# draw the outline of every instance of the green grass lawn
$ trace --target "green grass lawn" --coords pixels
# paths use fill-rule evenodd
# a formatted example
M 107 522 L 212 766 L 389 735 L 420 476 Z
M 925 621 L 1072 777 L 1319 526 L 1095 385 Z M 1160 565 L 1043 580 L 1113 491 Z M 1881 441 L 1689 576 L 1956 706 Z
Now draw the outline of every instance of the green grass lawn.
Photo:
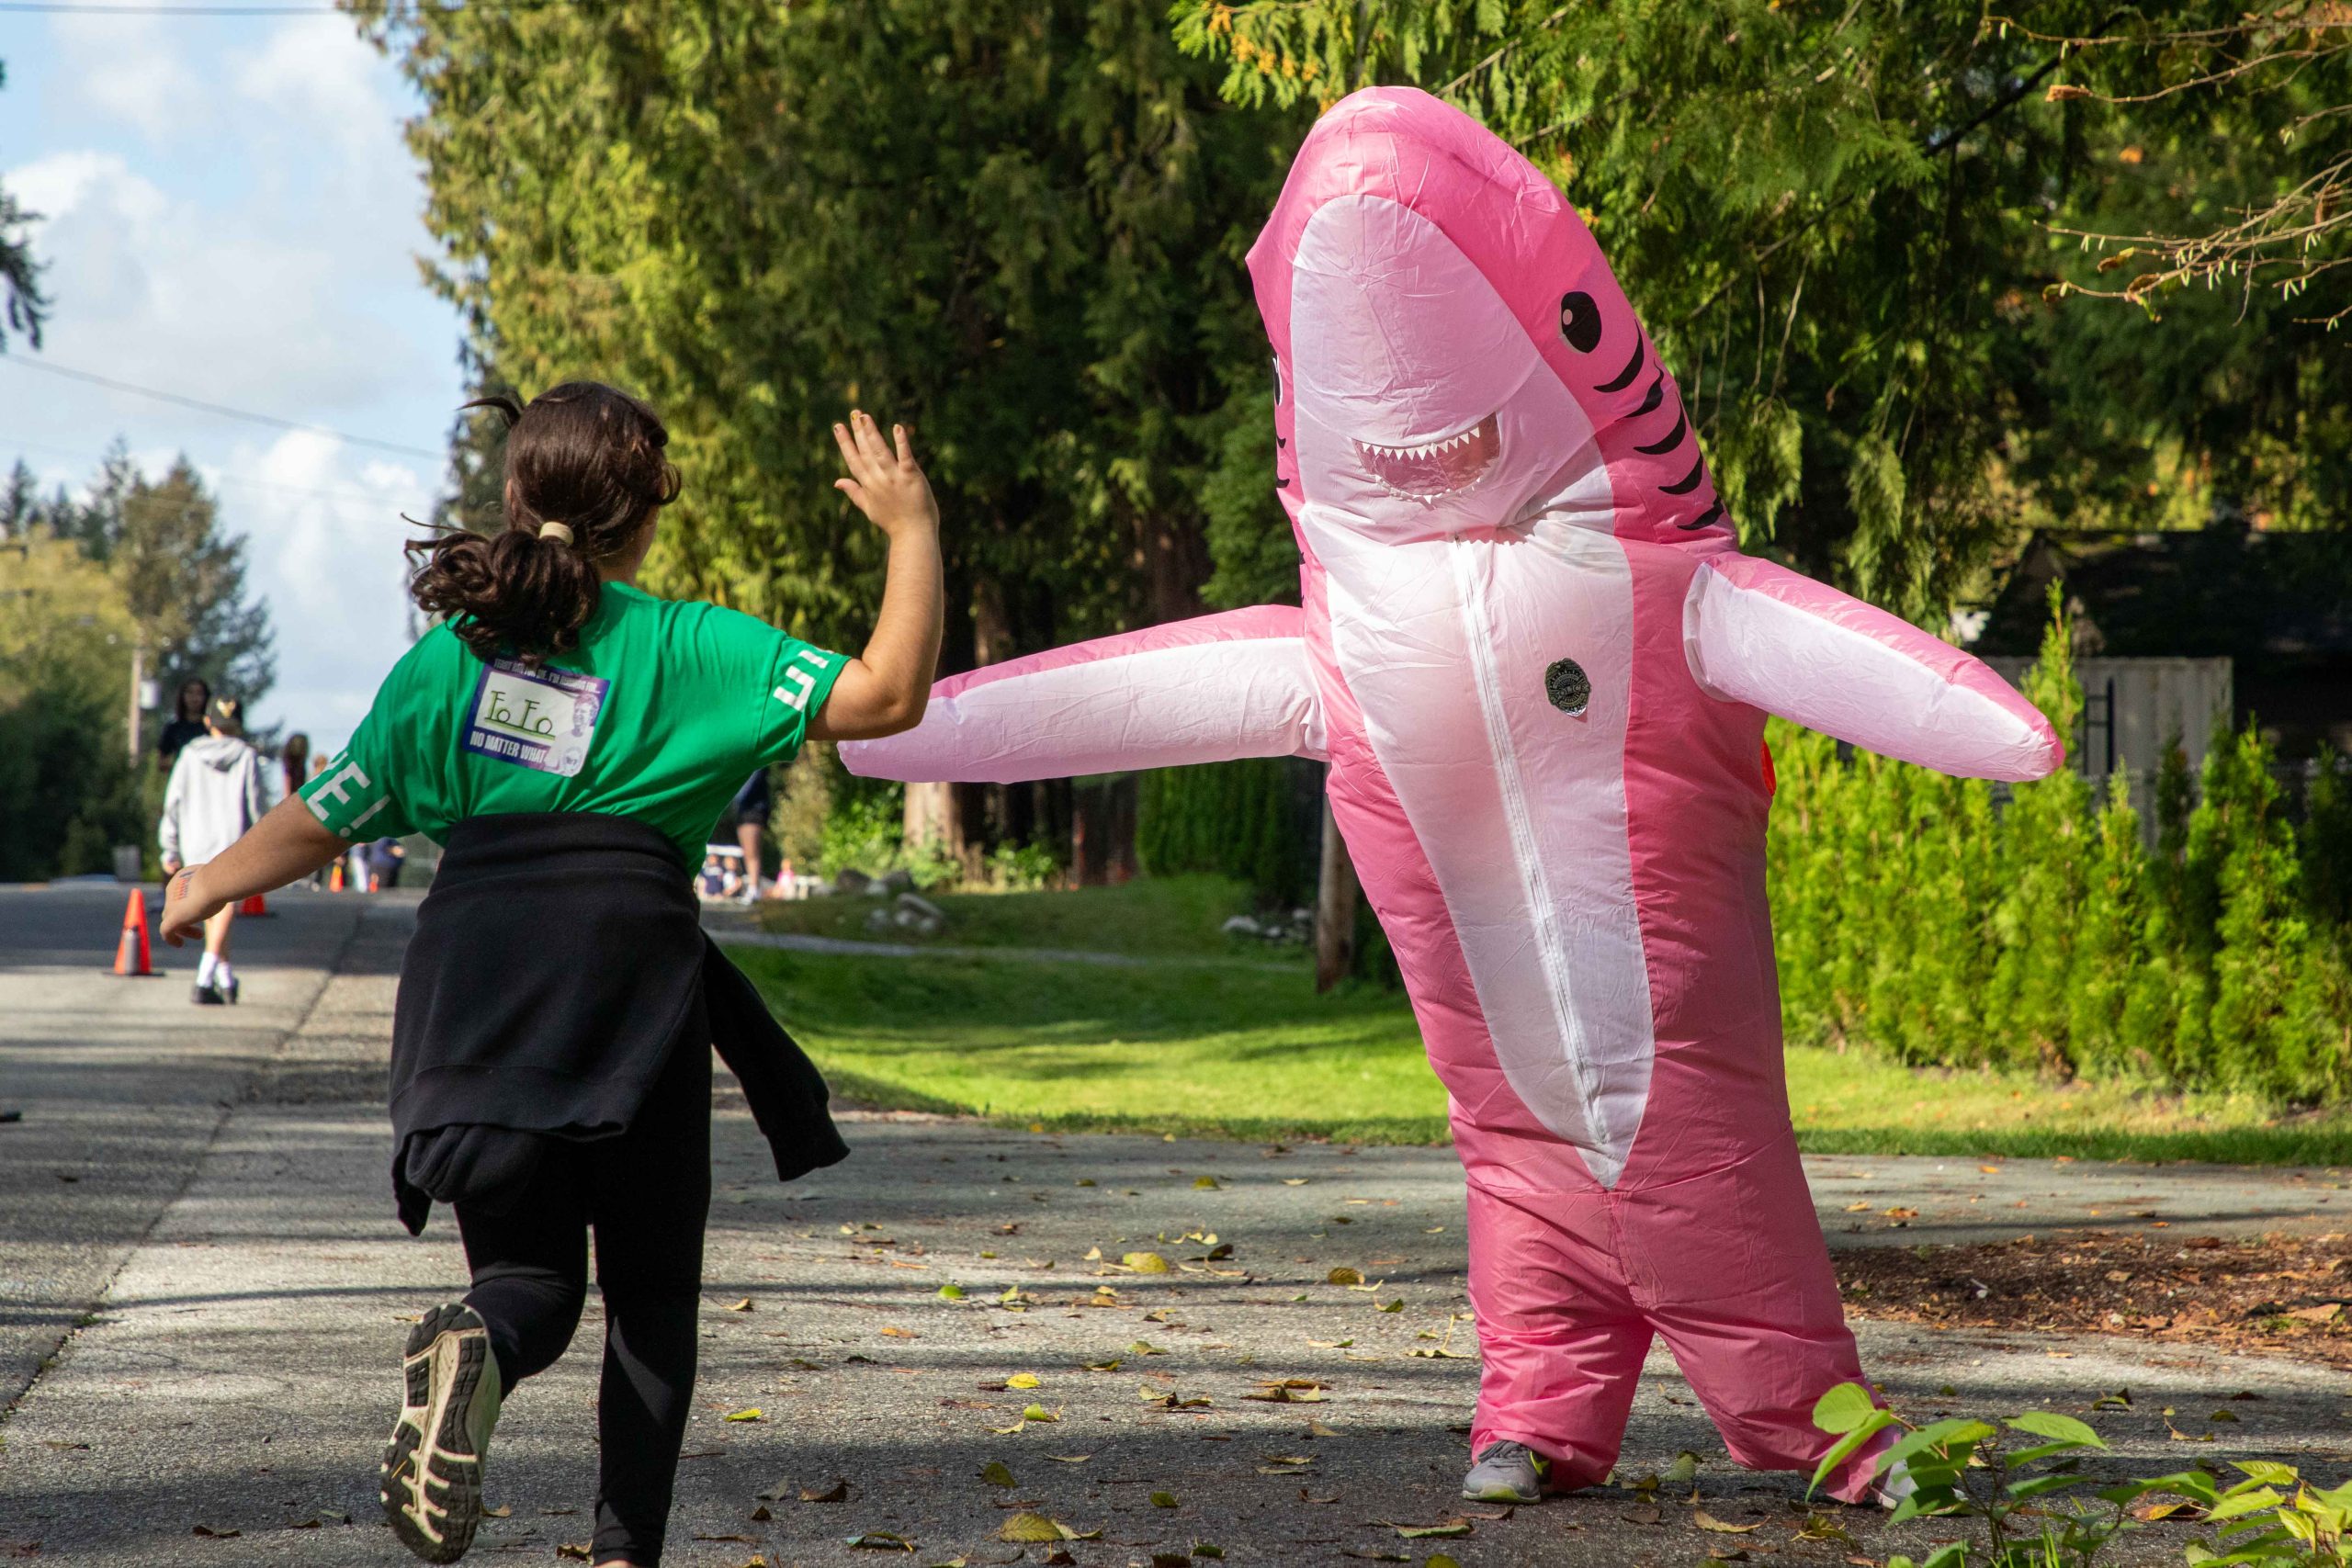
M 888 941 L 953 946 L 1013 946 L 1080 950 L 1159 957 L 1248 957 L 1304 964 L 1304 950 L 1225 934 L 1220 926 L 1230 916 L 1252 912 L 1248 890 L 1216 876 L 1181 876 L 1053 893 L 944 893 L 925 895 L 949 917 L 947 930 L 931 940 L 893 930 Z M 795 902 L 771 902 L 758 907 L 764 929 L 851 940 L 879 940 L 865 928 L 866 918 L 886 901 L 873 897 L 838 896 Z
M 932 955 L 900 961 L 736 948 L 733 954 L 846 1099 L 872 1106 L 970 1113 L 1065 1130 L 1134 1130 L 1267 1140 L 1322 1137 L 1352 1142 L 1426 1143 L 1445 1137 L 1444 1094 L 1428 1067 L 1404 997 L 1367 986 L 1317 998 L 1302 966 L 1276 970 L 1214 962 L 1235 952 L 1264 955 L 1217 932 L 1218 922 L 1245 904 L 1239 890 L 1209 879 L 1190 878 L 1059 894 L 948 896 L 949 943 L 1182 954 L 1141 967 Z M 1787 1053 L 1791 1099 L 1803 1145 L 1815 1152 L 1953 1154 L 2327 1165 L 2352 1163 L 2352 1113 L 2276 1118 L 2258 1104 L 2215 1096 L 2164 1097 L 2113 1085 L 2054 1086 L 2022 1075 L 1908 1069 L 1865 1053 L 1793 1047 Z M 872 900 L 842 898 L 771 910 L 773 925 L 855 938 Z

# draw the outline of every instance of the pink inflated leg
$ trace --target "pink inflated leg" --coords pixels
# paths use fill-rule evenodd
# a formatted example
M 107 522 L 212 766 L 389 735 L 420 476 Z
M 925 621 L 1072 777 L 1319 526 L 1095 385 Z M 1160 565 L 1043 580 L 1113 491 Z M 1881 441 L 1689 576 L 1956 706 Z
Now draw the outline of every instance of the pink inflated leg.
M 1823 1393 L 1863 1376 L 1792 1139 L 1721 1169 L 1640 1190 L 1496 1193 L 1473 1184 L 1469 1195 L 1470 1286 L 1484 1359 L 1472 1451 L 1504 1438 L 1522 1442 L 1551 1458 L 1555 1487 L 1595 1485 L 1611 1472 L 1652 1336 L 1662 1338 L 1738 1463 L 1754 1470 L 1810 1472 L 1836 1440 L 1813 1425 L 1812 1410 Z M 1825 1489 L 1849 1502 L 1870 1495 L 1871 1461 L 1864 1457 L 1844 1465 Z

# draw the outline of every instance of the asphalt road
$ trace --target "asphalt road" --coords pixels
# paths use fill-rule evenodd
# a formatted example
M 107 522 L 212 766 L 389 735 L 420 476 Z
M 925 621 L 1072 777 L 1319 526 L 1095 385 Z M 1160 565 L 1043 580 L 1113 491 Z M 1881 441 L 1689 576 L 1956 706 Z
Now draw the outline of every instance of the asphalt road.
M 0 1122 L 0 1408 L 5 1408 L 96 1300 L 126 1255 L 184 1188 L 240 1093 L 315 1002 L 357 922 L 362 898 L 286 894 L 272 900 L 282 915 L 237 922 L 232 957 L 240 965 L 242 999 L 236 1008 L 197 1008 L 189 1002 L 196 950 L 154 946 L 155 978 L 119 978 L 110 973 L 129 890 L 108 884 L 0 889 L 0 1116 L 14 1111 L 19 1120 Z M 145 889 L 152 919 L 161 892 Z
M 1042 1135 L 920 1116 L 852 1118 L 849 1163 L 781 1187 L 735 1093 L 718 1092 L 703 1364 L 667 1562 L 690 1568 L 1047 1559 L 999 1535 L 1021 1506 L 1069 1524 L 1077 1564 L 1113 1568 L 1214 1542 L 1235 1562 L 1396 1561 L 1606 1568 L 1699 1562 L 1714 1545 L 1823 1565 L 1924 1550 L 1944 1526 L 1885 1527 L 1872 1510 L 1809 1512 L 1796 1481 L 1735 1471 L 1668 1359 L 1651 1360 L 1620 1471 L 1630 1481 L 1698 1454 L 1695 1484 L 1660 1496 L 1605 1489 L 1500 1517 L 1453 1497 L 1476 1375 L 1463 1294 L 1460 1176 L 1449 1152 Z M 57 1185 L 37 1206 L 62 1269 L 83 1249 L 107 1258 L 95 1311 L 0 1425 L 0 1552 L 80 1564 L 282 1563 L 351 1568 L 407 1561 L 373 1512 L 374 1474 L 409 1320 L 462 1289 L 463 1266 L 446 1215 L 412 1241 L 390 1216 L 379 1074 L 407 908 L 355 900 L 288 906 L 285 970 L 248 960 L 292 1026 L 278 1038 L 195 1043 L 159 982 L 148 1014 L 76 1032 L 72 999 L 109 994 L 67 962 L 0 976 L 0 1005 L 42 998 L 54 1033 L 10 1048 L 9 1064 L 48 1049 L 112 1060 L 127 1089 L 75 1100 L 63 1066 L 28 1109 L 83 1116 L 95 1137 L 160 1115 L 175 1133 L 148 1132 L 151 1178 L 107 1199 L 114 1219 L 82 1221 L 77 1205 L 109 1191 L 94 1164 L 62 1184 L 0 1128 L 10 1193 Z M 2116 1447 L 2104 1471 L 2154 1474 L 2196 1461 L 2290 1458 L 2333 1483 L 2350 1466 L 2343 1375 L 2293 1361 L 2117 1337 L 1987 1333 L 1860 1324 L 1866 1361 L 1906 1412 L 2002 1416 L 2039 1405 L 2088 1416 Z M 2082 1222 L 2339 1229 L 2340 1174 L 1841 1158 L 1812 1163 L 1825 1226 L 1838 1246 L 1990 1238 Z M 547 1561 L 589 1534 L 598 1313 L 594 1300 L 571 1354 L 510 1398 L 493 1451 L 481 1561 Z M 2177 1563 L 2188 1528 L 2168 1524 L 2140 1536 L 2117 1562 Z M 1289 1377 L 1317 1382 L 1306 1404 L 1251 1397 Z M 1170 1260 L 1169 1273 L 1131 1273 L 1118 1260 L 1147 1249 Z M 870 1531 L 907 1538 L 913 1554 L 847 1545 Z M 1397 1531 L 1458 1519 L 1468 1535 L 1414 1540 Z M 322 987 L 303 977 L 331 951 L 340 972 Z M 51 1312 L 82 1313 L 70 1288 L 51 1287 Z M 1358 1269 L 1375 1290 L 1329 1282 L 1339 1266 Z M 1702 1528 L 1701 1513 L 1755 1531 L 1732 1537 Z M 2129 1409 L 2093 1404 L 2128 1388 Z

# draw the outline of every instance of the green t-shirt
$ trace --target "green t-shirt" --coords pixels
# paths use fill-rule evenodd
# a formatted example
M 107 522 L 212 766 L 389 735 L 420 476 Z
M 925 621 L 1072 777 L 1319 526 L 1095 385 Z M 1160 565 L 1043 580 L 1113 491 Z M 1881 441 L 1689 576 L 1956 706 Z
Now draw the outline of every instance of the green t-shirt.
M 794 757 L 847 660 L 803 643 L 749 615 L 704 603 L 662 601 L 618 583 L 606 584 L 575 649 L 535 671 L 507 658 L 485 663 L 444 624 L 431 630 L 395 665 L 349 745 L 300 792 L 321 823 L 347 840 L 420 832 L 440 841 L 458 822 L 483 815 L 560 811 L 618 815 L 652 826 L 677 844 L 684 865 L 698 866 L 712 825 L 752 771 Z

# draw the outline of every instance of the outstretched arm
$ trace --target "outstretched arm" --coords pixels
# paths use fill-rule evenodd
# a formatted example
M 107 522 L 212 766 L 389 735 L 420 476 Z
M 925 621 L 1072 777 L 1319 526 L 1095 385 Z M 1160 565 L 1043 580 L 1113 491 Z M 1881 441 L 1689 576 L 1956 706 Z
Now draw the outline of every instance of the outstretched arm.
M 941 644 L 944 599 L 937 507 L 904 426 L 895 426 L 887 444 L 872 416 L 856 410 L 846 425 L 836 423 L 834 434 L 849 475 L 835 483 L 888 537 L 888 557 L 882 602 L 876 627 L 862 655 L 843 666 L 823 706 L 811 721 L 808 733 L 815 739 L 842 740 L 889 735 L 908 729 L 922 717 Z
M 2063 764 L 2065 750 L 2044 716 L 1978 660 L 1871 605 L 1770 562 L 1736 555 L 1713 559 L 1696 572 L 1684 602 L 1683 643 L 1690 668 L 1702 689 L 1724 699 L 1745 702 L 1867 750 L 1954 774 L 2020 782 L 2044 777 Z
M 842 746 L 842 761 L 856 774 L 917 782 L 1011 782 L 1266 756 L 1322 756 L 1325 728 L 1305 649 L 1300 610 L 1270 605 L 1204 617 L 1075 645 L 939 682 L 921 725 L 900 736 Z
M 325 828 L 300 795 L 290 795 L 272 809 L 215 860 L 174 874 L 166 884 L 166 901 L 159 924 L 159 935 L 175 947 L 222 908 L 257 893 L 271 892 L 330 863 L 349 848 L 350 842 Z

